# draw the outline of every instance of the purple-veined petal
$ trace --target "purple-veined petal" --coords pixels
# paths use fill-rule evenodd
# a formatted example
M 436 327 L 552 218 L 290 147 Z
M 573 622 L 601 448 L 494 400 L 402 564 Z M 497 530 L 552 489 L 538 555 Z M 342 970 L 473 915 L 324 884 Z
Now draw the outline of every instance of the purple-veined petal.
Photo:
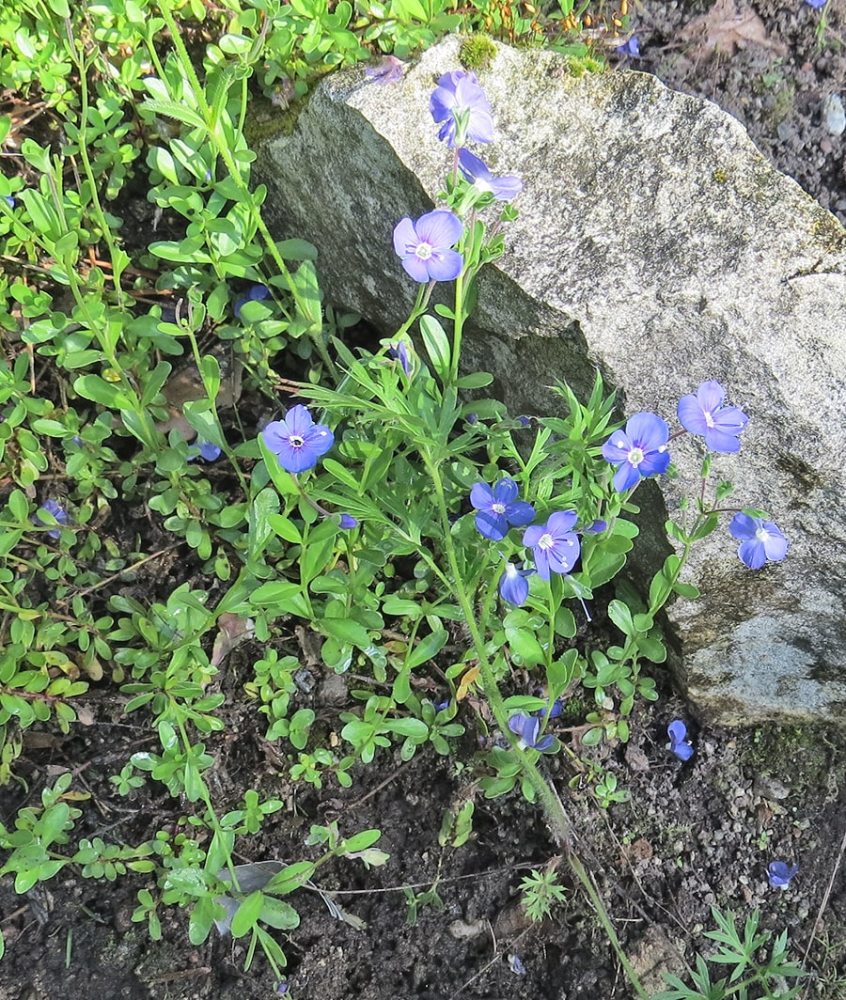
M 677 409 L 678 418 L 684 429 L 693 434 L 703 435 L 709 430 L 704 413 L 697 397 L 693 395 L 686 395 L 680 399 Z
M 269 451 L 277 455 L 281 448 L 288 444 L 288 440 L 290 436 L 290 431 L 288 425 L 283 421 L 273 421 L 267 425 L 261 433 L 262 438 Z
M 481 110 L 473 109 L 471 113 L 470 121 L 466 137 L 472 141 L 485 144 L 493 142 L 495 138 L 495 131 L 492 117 L 489 112 Z
M 753 539 L 759 525 L 756 519 L 744 513 L 740 512 L 735 514 L 730 523 L 729 528 L 730 534 L 738 540 Z
M 284 422 L 288 429 L 289 436 L 297 436 L 304 437 L 313 426 L 313 419 L 307 408 L 300 403 L 290 409 L 286 414 Z
M 738 555 L 742 562 L 749 568 L 755 570 L 763 567 L 766 561 L 766 553 L 764 543 L 757 538 L 751 538 L 742 542 L 738 549 Z
M 580 547 L 578 536 L 572 534 L 565 537 L 556 543 L 555 547 L 547 552 L 550 569 L 554 572 L 564 575 L 571 572 L 580 556 Z
M 534 525 L 527 528 L 523 535 L 522 544 L 526 547 L 535 547 L 545 531 L 545 526 L 541 525 Z
M 519 488 L 516 482 L 509 477 L 503 477 L 495 483 L 492 490 L 494 499 L 497 503 L 507 505 L 516 500 L 519 494 Z
M 478 510 L 490 510 L 494 500 L 494 494 L 490 486 L 483 481 L 474 485 L 471 490 L 470 497 L 470 501 L 473 507 Z
M 617 470 L 613 478 L 613 484 L 616 491 L 622 493 L 632 488 L 639 482 L 641 477 L 636 468 L 627 462 L 623 462 Z
M 669 436 L 669 427 L 664 419 L 651 412 L 641 412 L 630 417 L 626 425 L 626 432 L 631 441 L 645 452 L 656 450 L 662 445 L 667 443 Z
M 642 477 L 648 477 L 654 475 L 663 474 L 669 466 L 670 462 L 670 455 L 668 451 L 662 452 L 655 451 L 648 453 L 642 462 L 638 465 L 638 471 Z
M 576 511 L 560 511 L 552 514 L 549 518 L 547 524 L 547 530 L 555 537 L 562 537 L 569 534 L 577 523 L 578 517 Z
M 715 427 L 723 431 L 738 434 L 747 426 L 749 419 L 747 415 L 738 407 L 730 406 L 726 406 L 712 413 L 712 415 Z
M 459 252 L 449 249 L 443 249 L 438 251 L 426 262 L 430 279 L 443 282 L 455 280 L 462 271 L 464 264 L 463 257 Z
M 767 536 L 763 542 L 766 557 L 768 561 L 780 561 L 784 559 L 790 546 L 788 541 L 774 523 L 765 521 L 762 526 L 767 533 Z
M 533 555 L 538 576 L 545 581 L 549 581 L 550 577 L 550 566 L 547 551 L 536 547 L 533 550 Z
M 481 511 L 476 514 L 475 520 L 476 528 L 482 536 L 492 541 L 499 541 L 503 539 L 507 533 L 509 528 L 508 523 L 504 515 L 500 515 L 489 511 Z
M 317 461 L 317 456 L 310 450 L 303 447 L 293 447 L 286 439 L 276 452 L 279 463 L 283 469 L 295 474 L 303 472 L 314 467 Z
M 490 183 L 491 187 L 491 191 L 496 200 L 506 201 L 510 201 L 516 198 L 523 190 L 523 179 L 514 175 L 505 175 L 505 176 L 493 178 Z
M 393 241 L 396 254 L 401 257 L 405 257 L 409 253 L 413 253 L 413 249 L 420 241 L 415 230 L 412 220 L 408 217 L 403 217 L 396 225 L 393 232 Z
M 499 580 L 499 594 L 507 602 L 516 606 L 520 606 L 525 603 L 529 592 L 529 583 L 527 578 L 510 562 Z
M 550 751 L 555 744 L 555 737 L 550 734 L 546 734 L 534 743 L 534 748 L 541 753 L 546 753 Z
M 425 261 L 414 255 L 407 255 L 402 260 L 402 265 L 405 270 L 413 279 L 419 283 L 426 283 L 430 280 L 428 263 L 431 261 Z
M 459 168 L 463 176 L 471 183 L 479 179 L 490 181 L 492 177 L 490 170 L 482 160 L 465 148 L 459 150 L 458 162 Z
M 332 448 L 334 443 L 334 434 L 326 425 L 314 425 L 304 434 L 304 443 L 303 448 L 311 451 L 318 457 L 322 456 Z
M 704 432 L 704 437 L 707 448 L 712 451 L 723 454 L 733 454 L 739 452 L 740 448 L 740 441 L 735 432 L 728 432 L 714 426 L 714 428 L 707 428 Z
M 531 524 L 535 517 L 535 509 L 531 504 L 525 501 L 517 501 L 507 505 L 505 515 L 510 525 L 516 527 L 520 527 Z
M 435 210 L 421 216 L 415 224 L 415 229 L 419 242 L 425 242 L 438 249 L 447 249 L 453 247 L 459 240 L 463 232 L 463 225 L 456 215 L 450 211 L 442 210 Z
M 614 431 L 602 447 L 602 455 L 605 460 L 614 463 L 625 461 L 633 445 L 627 434 L 622 430 Z
M 725 397 L 725 390 L 719 382 L 713 380 L 702 383 L 697 390 L 696 397 L 703 411 L 711 413 L 723 404 Z

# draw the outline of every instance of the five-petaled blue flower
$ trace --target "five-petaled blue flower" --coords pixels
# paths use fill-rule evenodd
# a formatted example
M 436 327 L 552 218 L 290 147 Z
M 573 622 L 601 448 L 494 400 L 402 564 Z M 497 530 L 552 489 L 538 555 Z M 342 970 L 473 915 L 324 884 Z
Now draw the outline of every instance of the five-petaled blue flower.
M 603 446 L 602 455 L 608 462 L 618 466 L 612 482 L 617 492 L 624 492 L 636 485 L 640 479 L 665 472 L 669 466 L 670 460 L 667 444 L 669 437 L 669 427 L 662 418 L 652 413 L 640 412 L 629 418 L 625 430 L 614 431 Z
M 708 381 L 700 385 L 695 395 L 685 395 L 679 402 L 677 411 L 680 422 L 687 432 L 697 435 L 704 436 L 706 445 L 711 451 L 722 453 L 737 453 L 740 448 L 739 436 L 748 423 L 748 416 L 738 407 L 724 405 L 725 391 L 720 382 Z
M 405 69 L 405 64 L 399 59 L 392 55 L 385 55 L 377 65 L 368 67 L 365 72 L 365 76 L 374 83 L 384 85 L 396 82 L 402 79 Z
M 528 577 L 532 575 L 534 569 L 519 569 L 515 563 L 508 562 L 499 582 L 499 593 L 503 600 L 516 606 L 522 606 L 528 598 L 529 588 Z
M 467 140 L 483 143 L 493 142 L 494 130 L 490 106 L 474 72 L 459 70 L 442 75 L 430 99 L 430 111 L 435 122 L 439 124 L 438 139 L 447 143 L 448 147 L 463 146 Z
M 779 528 L 773 522 L 738 512 L 732 519 L 729 528 L 731 535 L 741 541 L 737 553 L 742 562 L 750 569 L 759 569 L 768 561 L 780 561 L 784 559 L 789 547 L 789 543 Z
M 221 448 L 215 444 L 198 438 L 189 448 L 188 452 L 187 461 L 191 462 L 199 457 L 208 462 L 216 461 L 220 456 L 222 452 Z
M 405 341 L 400 341 L 396 344 L 391 344 L 388 350 L 388 356 L 393 360 L 399 361 L 401 367 L 406 376 L 410 376 L 412 369 L 412 364 L 407 345 Z
M 40 516 L 42 511 L 52 516 L 59 525 L 65 525 L 69 523 L 70 517 L 66 510 L 54 499 L 47 499 L 36 512 L 33 519 L 38 522 L 44 524 L 44 519 Z M 46 533 L 51 539 L 59 539 L 61 535 L 61 529 L 58 527 L 52 527 Z
M 573 530 L 578 519 L 575 511 L 553 512 L 545 525 L 535 525 L 528 528 L 523 536 L 523 545 L 532 548 L 536 568 L 539 576 L 547 582 L 550 578 L 550 571 L 559 574 L 571 573 L 580 554 L 580 544 L 578 536 Z
M 555 744 L 555 737 L 549 734 L 539 738 L 541 721 L 536 717 L 519 712 L 510 718 L 508 724 L 509 729 L 518 737 L 518 748 L 523 749 L 533 749 L 543 753 L 549 752 Z
M 791 866 L 783 861 L 772 861 L 768 866 L 768 877 L 769 885 L 774 888 L 786 889 L 794 876 L 799 872 L 799 865 Z
M 668 725 L 667 730 L 670 741 L 668 748 L 671 752 L 681 760 L 685 762 L 691 759 L 694 753 L 694 748 L 687 739 L 687 729 L 685 723 L 680 720 L 674 720 Z
M 406 216 L 395 227 L 393 237 L 395 251 L 402 261 L 404 269 L 416 282 L 425 283 L 431 281 L 450 281 L 458 277 L 463 267 L 463 256 L 453 248 L 463 234 L 463 225 L 455 214 L 446 210 L 435 210 L 422 216 L 415 222 Z
M 530 524 L 535 516 L 535 511 L 531 504 L 518 500 L 519 489 L 516 483 L 510 477 L 503 477 L 492 488 L 484 483 L 478 483 L 471 489 L 470 500 L 472 505 L 478 512 L 475 519 L 477 529 L 482 536 L 492 541 L 498 541 L 504 538 L 511 526 L 521 527 Z
M 233 307 L 233 311 L 236 318 L 240 318 L 242 308 L 247 302 L 254 301 L 261 301 L 267 299 L 270 295 L 270 289 L 266 286 L 262 284 L 254 284 L 247 292 L 243 293 L 236 298 Z
M 625 57 L 632 58 L 640 58 L 640 52 L 639 41 L 636 35 L 632 35 L 626 42 L 616 47 L 617 53 Z
M 493 194 L 494 200 L 511 201 L 522 191 L 523 183 L 519 177 L 512 175 L 498 177 L 494 175 L 483 161 L 466 149 L 461 149 L 458 158 L 458 166 L 464 178 L 474 186 L 480 192 Z
M 320 457 L 330 450 L 334 442 L 333 432 L 325 425 L 315 424 L 311 415 L 304 405 L 297 405 L 289 410 L 283 421 L 272 421 L 262 432 L 262 439 L 269 450 L 276 455 L 282 468 L 292 473 L 299 473 L 314 467 Z

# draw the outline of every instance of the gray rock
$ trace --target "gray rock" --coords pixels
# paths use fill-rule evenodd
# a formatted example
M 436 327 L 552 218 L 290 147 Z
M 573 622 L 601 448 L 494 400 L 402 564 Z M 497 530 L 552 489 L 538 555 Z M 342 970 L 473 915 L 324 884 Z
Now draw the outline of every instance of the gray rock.
M 652 409 L 672 420 L 678 398 L 706 379 L 718 379 L 751 416 L 740 455 L 719 458 L 719 473 L 736 484 L 737 503 L 767 508 L 792 542 L 788 560 L 753 573 L 740 564 L 725 525 L 696 549 L 685 578 L 703 588 L 702 600 L 676 602 L 669 614 L 677 673 L 701 716 L 735 725 L 770 719 L 840 719 L 846 693 L 846 231 L 792 181 L 768 166 L 737 121 L 709 102 L 670 91 L 652 76 L 625 71 L 573 79 L 553 53 L 502 48 L 481 81 L 493 105 L 499 140 L 483 152 L 494 169 L 524 177 L 519 219 L 508 228 L 506 257 L 481 275 L 478 306 L 466 339 L 465 366 L 491 371 L 511 413 L 554 412 L 561 406 L 545 387 L 562 378 L 583 393 L 597 368 L 620 390 L 626 413 Z M 320 281 L 328 300 L 360 312 L 389 334 L 404 319 L 415 291 L 392 252 L 391 233 L 396 220 L 431 209 L 450 154 L 436 139 L 427 101 L 437 75 L 458 67 L 458 41 L 452 37 L 426 53 L 398 84 L 382 86 L 365 81 L 361 70 L 337 75 L 321 83 L 291 133 L 260 143 L 257 174 L 270 188 L 266 206 L 275 235 L 304 237 L 318 245 Z M 696 487 L 697 443 L 685 438 L 673 446 L 682 477 L 638 494 L 646 510 L 640 567 L 662 556 L 660 525 Z
M 846 129 L 846 112 L 841 97 L 837 94 L 830 94 L 823 103 L 822 108 L 823 123 L 826 130 L 829 134 L 838 137 L 842 135 Z

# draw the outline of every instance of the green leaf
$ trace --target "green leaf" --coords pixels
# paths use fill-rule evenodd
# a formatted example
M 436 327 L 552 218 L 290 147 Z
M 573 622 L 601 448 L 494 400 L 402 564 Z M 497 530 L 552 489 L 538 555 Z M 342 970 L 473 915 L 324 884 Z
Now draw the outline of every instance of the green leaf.
M 244 937 L 256 924 L 265 902 L 265 896 L 260 890 L 252 893 L 243 900 L 232 918 L 231 933 L 234 938 Z
M 121 389 L 116 385 L 108 382 L 96 375 L 84 375 L 76 378 L 73 384 L 77 394 L 85 398 L 110 408 L 121 410 L 131 408 L 130 401 Z
M 151 113 L 175 119 L 191 126 L 205 130 L 205 123 L 198 113 L 180 104 L 174 102 L 162 100 L 146 100 L 140 104 L 140 108 Z
M 325 618 L 317 623 L 317 627 L 326 635 L 343 643 L 354 645 L 363 650 L 367 649 L 371 646 L 372 642 L 366 629 L 360 623 L 348 618 Z
M 450 345 L 446 334 L 441 324 L 433 317 L 427 314 L 420 319 L 420 328 L 425 348 L 434 369 L 442 379 L 449 375 L 451 352 Z
M 438 630 L 424 637 L 408 656 L 405 666 L 410 670 L 434 658 L 447 642 L 448 634 L 445 630 Z
M 302 540 L 302 536 L 296 525 L 287 517 L 277 513 L 270 513 L 267 519 L 270 526 L 277 535 L 287 541 L 293 544 L 299 544 Z
M 259 918 L 262 923 L 279 930 L 294 930 L 300 925 L 300 917 L 296 910 L 287 902 L 271 897 L 266 897 Z
M 288 866 L 273 876 L 264 888 L 265 893 L 277 896 L 283 896 L 289 894 L 309 881 L 314 873 L 315 869 L 314 863 L 309 861 L 301 861 Z
M 301 239 L 285 239 L 287 240 L 278 241 L 276 245 L 281 257 L 286 260 L 303 261 L 313 261 L 317 259 L 318 255 L 317 247 L 305 240 Z
M 581 743 L 586 746 L 595 746 L 602 742 L 604 731 L 601 727 L 595 727 L 588 730 L 581 736 Z

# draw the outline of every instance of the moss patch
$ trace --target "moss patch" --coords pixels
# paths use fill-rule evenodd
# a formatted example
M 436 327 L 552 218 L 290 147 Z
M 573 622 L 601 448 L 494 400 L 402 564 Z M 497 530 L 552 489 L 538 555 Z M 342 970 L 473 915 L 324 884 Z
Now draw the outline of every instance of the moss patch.
M 817 792 L 826 787 L 828 776 L 838 772 L 846 755 L 846 732 L 813 726 L 778 727 L 769 726 L 755 729 L 747 747 L 740 752 L 740 762 L 755 775 L 765 774 L 785 780 L 796 793 Z
M 480 33 L 469 37 L 461 45 L 459 51 L 459 61 L 466 70 L 480 70 L 488 68 L 498 52 L 496 44 L 487 34 Z

